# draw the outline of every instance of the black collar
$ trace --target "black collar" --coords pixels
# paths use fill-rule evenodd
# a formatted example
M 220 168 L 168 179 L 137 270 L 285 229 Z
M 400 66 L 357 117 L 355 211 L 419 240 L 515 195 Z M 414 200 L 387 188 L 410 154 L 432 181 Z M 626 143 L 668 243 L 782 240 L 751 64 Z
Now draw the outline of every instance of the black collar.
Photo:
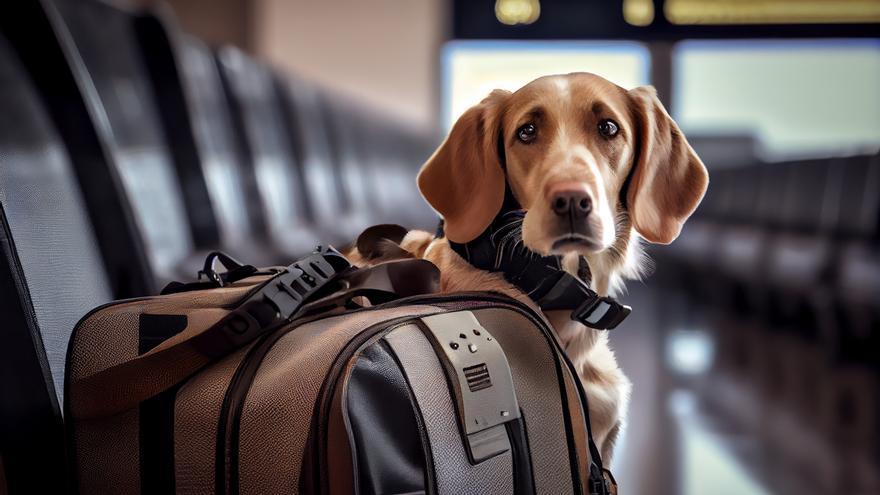
M 506 280 L 524 292 L 543 310 L 572 310 L 571 318 L 591 328 L 599 330 L 609 330 L 614 328 L 630 314 L 631 308 L 618 302 L 613 298 L 599 295 L 588 287 L 584 281 L 563 270 L 560 256 L 541 256 L 527 249 L 522 242 L 522 223 L 525 213 L 519 206 L 508 187 L 505 196 L 504 206 L 490 225 L 480 236 L 469 242 L 462 244 L 449 241 L 450 248 L 478 269 L 502 273 Z M 586 277 L 589 269 L 582 258 L 580 273 Z M 442 220 L 438 232 L 438 238 L 443 236 Z

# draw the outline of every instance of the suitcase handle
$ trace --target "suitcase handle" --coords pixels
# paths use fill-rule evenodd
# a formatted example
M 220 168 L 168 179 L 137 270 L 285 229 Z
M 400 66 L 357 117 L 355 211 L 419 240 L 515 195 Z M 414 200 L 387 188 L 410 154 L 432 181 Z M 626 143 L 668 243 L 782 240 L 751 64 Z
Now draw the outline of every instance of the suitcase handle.
M 251 275 L 258 271 L 253 265 L 245 265 L 222 251 L 213 251 L 207 255 L 203 268 L 198 272 L 197 277 L 200 282 L 203 275 L 209 280 L 213 282 L 219 287 L 224 287 L 227 283 L 231 283 Z M 224 277 L 214 269 L 217 261 L 219 261 L 223 267 L 227 269 L 227 277 Z
M 186 330 L 160 344 L 149 352 L 73 382 L 70 387 L 69 400 L 70 412 L 77 420 L 109 416 L 132 409 L 140 403 L 173 387 L 212 362 L 242 347 L 256 338 L 306 314 L 315 314 L 336 308 L 358 295 L 376 302 L 384 302 L 397 298 L 436 292 L 439 287 L 439 269 L 427 260 L 409 259 L 385 263 L 368 268 L 355 269 L 337 252 L 323 250 L 295 263 L 268 281 L 233 311 L 220 317 L 216 322 L 201 329 Z

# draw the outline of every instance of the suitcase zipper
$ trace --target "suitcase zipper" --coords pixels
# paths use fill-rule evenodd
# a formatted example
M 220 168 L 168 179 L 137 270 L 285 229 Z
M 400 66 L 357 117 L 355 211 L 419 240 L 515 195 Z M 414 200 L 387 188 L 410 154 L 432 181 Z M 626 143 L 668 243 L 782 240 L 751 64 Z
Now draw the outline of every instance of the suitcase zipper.
M 225 393 L 221 409 L 216 442 L 215 473 L 215 492 L 219 495 L 237 495 L 239 491 L 239 453 L 240 421 L 245 399 L 263 359 L 279 340 L 290 331 L 296 330 L 301 324 L 286 322 L 281 322 L 275 331 L 270 331 L 249 350 L 236 370 Z M 384 329 L 401 322 L 412 320 L 412 315 L 376 323 L 362 331 L 345 346 L 343 353 L 354 342 L 364 342 Z M 357 310 L 362 311 L 387 308 L 389 304 Z
M 219 495 L 228 494 L 238 494 L 238 430 L 240 417 L 245 398 L 263 358 L 280 338 L 293 328 L 282 331 L 290 322 L 280 322 L 275 330 L 271 330 L 257 341 L 245 355 L 236 370 L 225 393 L 221 407 L 216 441 L 215 464 L 215 493 Z
M 387 334 L 419 317 L 410 315 L 389 320 L 374 325 L 361 332 L 344 347 L 336 357 L 318 394 L 317 412 L 313 416 L 313 421 L 310 434 L 310 445 L 307 453 L 313 453 L 310 457 L 313 463 L 313 469 L 312 476 L 316 478 L 319 484 L 316 493 L 326 493 L 329 486 L 328 474 L 325 468 L 325 464 L 321 462 L 325 455 L 325 439 L 327 435 L 327 424 L 331 402 L 343 370 L 347 364 L 363 347 L 377 336 Z M 430 451 L 430 444 L 421 415 L 416 414 L 416 422 L 425 456 L 427 481 L 426 491 L 428 495 L 435 493 L 434 486 L 433 460 Z M 399 301 L 395 301 L 381 307 L 397 306 Z M 312 481 L 312 489 L 316 488 Z

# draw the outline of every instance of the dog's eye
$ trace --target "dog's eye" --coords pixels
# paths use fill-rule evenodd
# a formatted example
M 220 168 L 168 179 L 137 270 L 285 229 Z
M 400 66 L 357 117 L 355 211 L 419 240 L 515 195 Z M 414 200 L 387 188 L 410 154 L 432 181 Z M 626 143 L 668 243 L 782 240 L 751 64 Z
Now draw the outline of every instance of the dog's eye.
M 613 121 L 609 119 L 606 119 L 601 121 L 598 125 L 598 129 L 601 135 L 609 138 L 617 135 L 619 131 L 618 125 Z
M 517 129 L 517 137 L 521 142 L 525 143 L 529 143 L 535 139 L 537 131 L 535 125 L 531 124 L 526 124 Z

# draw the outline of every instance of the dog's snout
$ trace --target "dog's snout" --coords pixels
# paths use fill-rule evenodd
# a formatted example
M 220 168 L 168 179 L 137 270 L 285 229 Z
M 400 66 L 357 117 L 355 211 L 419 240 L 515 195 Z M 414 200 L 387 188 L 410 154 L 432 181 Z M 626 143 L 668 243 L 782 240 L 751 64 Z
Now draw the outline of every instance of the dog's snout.
M 555 190 L 550 198 L 551 208 L 554 213 L 559 216 L 566 216 L 570 215 L 574 219 L 585 219 L 592 209 L 592 200 L 588 192 L 583 188 L 563 188 Z

